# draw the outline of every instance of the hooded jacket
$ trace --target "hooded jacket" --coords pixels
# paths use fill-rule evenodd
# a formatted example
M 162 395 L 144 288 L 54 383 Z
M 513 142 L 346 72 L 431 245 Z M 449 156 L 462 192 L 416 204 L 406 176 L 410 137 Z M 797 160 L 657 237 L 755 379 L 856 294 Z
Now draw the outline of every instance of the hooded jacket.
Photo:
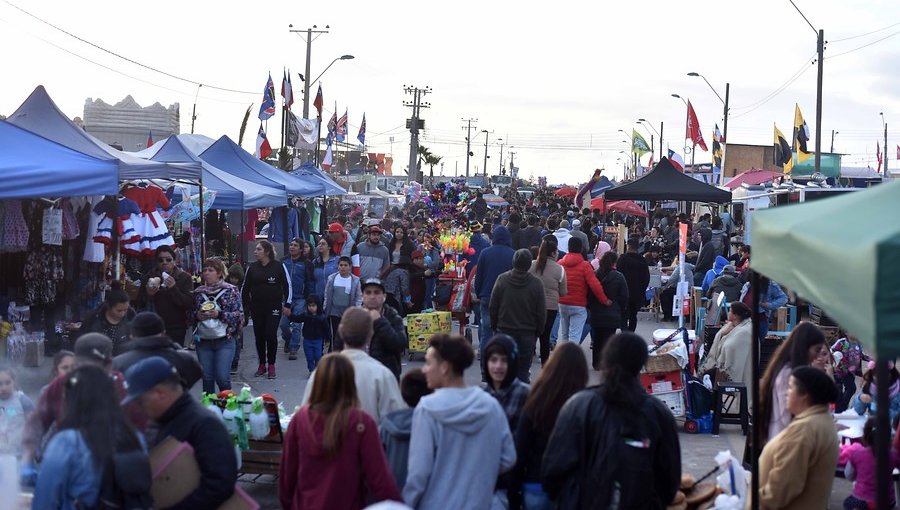
M 705 228 L 700 230 L 699 233 L 702 244 L 694 270 L 695 278 L 695 284 L 699 274 L 700 275 L 705 275 L 707 271 L 713 267 L 717 254 L 715 245 L 711 243 L 712 235 L 711 230 Z
M 594 299 L 589 299 L 590 323 L 592 327 L 607 328 L 624 328 L 625 322 L 625 314 L 629 300 L 629 289 L 625 277 L 617 270 L 613 269 L 604 275 L 597 274 L 605 293 L 614 303 L 610 306 L 605 306 Z
M 627 252 L 618 259 L 616 266 L 618 270 L 624 277 L 628 285 L 629 298 L 631 303 L 637 308 L 644 306 L 646 299 L 646 290 L 649 284 L 650 277 L 649 272 L 649 268 L 645 259 L 636 253 Z
M 382 309 L 382 316 L 373 322 L 374 334 L 369 347 L 370 356 L 388 367 L 398 380 L 401 370 L 401 355 L 408 345 L 405 327 L 403 325 L 403 320 L 395 308 L 385 304 Z
M 414 408 L 408 408 L 395 411 L 388 414 L 380 421 L 380 437 L 387 459 L 388 463 L 398 487 L 402 490 L 406 482 L 411 430 Z
M 513 269 L 500 275 L 497 279 L 492 292 L 489 305 L 490 319 L 494 329 L 498 331 L 527 331 L 539 335 L 543 332 L 546 314 L 544 286 L 541 280 L 527 271 Z
M 403 497 L 407 505 L 424 509 L 439 508 L 447 510 L 465 509 L 486 510 L 490 508 L 497 477 L 515 466 L 516 452 L 505 414 L 497 400 L 478 387 L 438 389 L 434 394 L 422 398 L 413 415 L 408 471 Z
M 471 247 L 474 253 L 470 256 L 466 255 L 464 259 L 468 260 L 468 264 L 466 267 L 466 271 L 467 277 L 476 266 L 479 261 L 480 255 L 483 251 L 491 246 L 490 242 L 482 232 L 473 232 L 470 241 L 470 249 Z
M 202 376 L 201 366 L 194 355 L 188 351 L 180 349 L 179 345 L 173 342 L 170 337 L 163 335 L 135 338 L 123 347 L 124 352 L 113 358 L 113 370 L 124 373 L 130 367 L 142 359 L 153 356 L 159 356 L 169 361 L 178 373 L 185 388 L 190 389 Z
M 726 301 L 731 302 L 739 300 L 742 288 L 742 285 L 738 277 L 733 273 L 723 271 L 723 273 L 712 281 L 708 291 L 707 296 L 710 297 L 717 292 L 724 292 Z
M 721 275 L 724 269 L 729 263 L 728 259 L 720 255 L 715 257 L 713 267 L 706 272 L 701 286 L 702 292 L 706 295 L 714 279 Z
M 585 307 L 587 303 L 587 291 L 593 292 L 594 296 L 603 304 L 607 302 L 608 298 L 589 264 L 580 253 L 578 254 L 566 254 L 559 262 L 566 272 L 567 294 L 559 299 L 559 304 Z
M 517 378 L 518 366 L 518 350 L 514 341 L 507 335 L 496 335 L 488 342 L 481 360 L 483 374 L 489 374 L 488 367 L 489 353 L 493 353 L 498 347 L 507 358 L 507 370 L 506 375 L 499 388 L 495 388 L 492 382 L 485 382 L 480 385 L 487 393 L 497 399 L 504 411 L 511 431 L 516 431 L 525 403 L 530 391 L 530 386 Z
M 478 267 L 474 280 L 474 291 L 481 301 L 488 302 L 491 297 L 492 290 L 497 279 L 501 274 L 511 269 L 514 251 L 511 245 L 511 237 L 507 228 L 501 225 L 496 227 L 493 232 L 493 238 L 491 247 L 484 249 L 478 259 Z

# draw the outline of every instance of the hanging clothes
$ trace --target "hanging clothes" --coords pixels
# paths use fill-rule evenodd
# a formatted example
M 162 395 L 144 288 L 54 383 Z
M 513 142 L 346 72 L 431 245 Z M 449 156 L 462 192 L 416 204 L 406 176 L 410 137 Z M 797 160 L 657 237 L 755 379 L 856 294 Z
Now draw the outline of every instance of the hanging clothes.
M 127 253 L 138 256 L 152 257 L 159 246 L 174 246 L 174 240 L 165 223 L 158 211 L 159 207 L 166 210 L 172 206 L 162 189 L 152 184 L 145 187 L 137 186 L 131 186 L 122 191 L 123 196 L 135 202 L 139 208 L 139 212 L 131 216 L 134 227 L 140 238 L 139 242 L 125 243 L 122 247 Z
M 296 209 L 284 207 L 273 208 L 270 217 L 268 235 L 268 241 L 284 243 L 300 236 L 299 221 L 299 215 Z M 287 239 L 285 239 L 285 224 L 287 229 Z
M 80 228 L 77 219 L 73 210 L 73 206 L 71 202 L 68 198 L 61 199 L 60 206 L 62 213 L 63 240 L 71 241 L 79 237 L 80 233 Z
M 27 256 L 24 270 L 25 284 L 25 302 L 30 305 L 43 305 L 52 304 L 56 301 L 57 293 L 57 284 L 64 279 L 64 267 L 61 247 L 42 245 L 30 251 Z
M 119 243 L 123 245 L 140 241 L 140 236 L 136 231 L 131 218 L 140 212 L 138 205 L 132 200 L 125 198 L 120 198 L 117 203 L 116 198 L 111 196 L 102 200 L 94 206 L 93 211 L 101 218 L 97 225 L 97 231 L 93 239 L 97 242 L 109 246 L 112 242 L 113 229 L 116 229 Z
M 259 219 L 259 214 L 258 209 L 251 209 L 247 211 L 247 220 L 242 235 L 242 241 L 255 241 L 256 237 L 256 226 Z
M 30 233 L 23 212 L 23 202 L 20 200 L 9 200 L 5 202 L 3 238 L 0 244 L 1 251 L 12 252 L 21 252 L 27 250 Z
M 322 232 L 323 230 L 320 224 L 321 218 L 321 207 L 314 198 L 306 201 L 306 210 L 309 217 L 309 230 L 312 232 Z
M 90 198 L 87 204 L 87 229 L 85 239 L 85 244 L 82 259 L 87 262 L 96 263 L 104 262 L 105 254 L 105 248 L 103 244 L 94 240 L 98 235 L 98 228 L 101 221 L 101 215 L 95 211 L 96 206 L 103 200 L 103 196 L 95 196 Z
M 294 210 L 298 212 L 298 217 L 299 237 L 306 240 L 311 241 L 310 234 L 310 217 L 305 207 L 300 207 Z

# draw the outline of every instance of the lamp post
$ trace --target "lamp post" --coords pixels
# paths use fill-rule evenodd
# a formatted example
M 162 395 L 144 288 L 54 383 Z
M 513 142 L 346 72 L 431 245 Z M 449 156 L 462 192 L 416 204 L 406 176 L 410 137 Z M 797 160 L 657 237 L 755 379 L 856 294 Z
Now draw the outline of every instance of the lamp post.
M 835 135 L 840 133 L 839 132 L 839 131 L 832 130 L 831 139 L 830 153 L 834 153 L 834 145 Z
M 688 105 L 687 101 L 683 97 L 676 93 L 672 93 L 670 97 L 676 98 L 682 101 L 686 108 L 687 110 Z M 683 151 L 685 154 L 685 158 L 689 150 L 688 149 L 689 147 L 685 144 L 683 144 Z
M 307 92 L 325 73 L 335 63 L 340 60 L 351 60 L 356 57 L 352 55 L 346 54 L 341 56 L 334 59 L 315 79 L 311 81 L 304 87 Z M 305 115 L 308 113 L 306 111 Z
M 487 169 L 487 161 L 489 157 L 488 152 L 488 143 L 490 131 L 486 130 L 481 130 L 481 132 L 485 134 L 485 139 L 484 162 L 484 177 L 486 182 L 488 174 Z
M 883 112 L 879 113 L 883 124 L 884 132 L 883 165 L 884 171 L 883 175 L 888 177 L 888 159 L 887 132 L 887 124 L 885 120 Z
M 637 123 L 641 123 L 645 126 L 645 130 L 647 126 L 651 129 L 656 133 L 659 138 L 660 146 L 660 157 L 664 156 L 663 155 L 663 136 L 662 134 L 664 125 L 662 121 L 660 123 L 660 129 L 658 132 L 653 125 L 643 118 L 639 118 Z
M 504 141 L 502 138 L 498 138 L 495 142 L 499 142 L 500 148 L 499 166 L 498 175 L 503 175 L 503 153 Z
M 694 77 L 701 77 L 718 98 L 724 104 L 724 116 L 723 135 L 724 141 L 722 145 L 723 153 L 721 162 L 722 166 L 720 173 L 720 185 L 724 179 L 725 167 L 725 161 L 727 150 L 726 146 L 728 141 L 728 123 L 730 83 L 726 83 L 725 92 L 725 96 L 724 100 L 706 78 L 705 76 L 695 72 L 690 72 L 686 75 Z

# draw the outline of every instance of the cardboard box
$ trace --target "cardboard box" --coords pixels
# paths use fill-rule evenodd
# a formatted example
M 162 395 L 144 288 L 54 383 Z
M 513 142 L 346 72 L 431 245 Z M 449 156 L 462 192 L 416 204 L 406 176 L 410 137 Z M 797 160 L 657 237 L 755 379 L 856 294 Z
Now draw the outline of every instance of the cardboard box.
M 774 315 L 775 331 L 787 331 L 787 325 L 788 309 L 785 307 L 779 307 Z
M 451 316 L 450 312 L 431 312 L 429 313 L 411 314 L 407 316 L 407 333 L 410 338 L 420 335 L 438 333 L 450 333 L 451 329 Z
M 412 352 L 424 352 L 428 349 L 430 340 L 434 333 L 425 333 L 423 334 L 413 335 L 409 335 L 408 351 Z
M 25 353 L 23 361 L 23 367 L 39 367 L 44 357 L 44 341 L 29 341 L 25 343 Z

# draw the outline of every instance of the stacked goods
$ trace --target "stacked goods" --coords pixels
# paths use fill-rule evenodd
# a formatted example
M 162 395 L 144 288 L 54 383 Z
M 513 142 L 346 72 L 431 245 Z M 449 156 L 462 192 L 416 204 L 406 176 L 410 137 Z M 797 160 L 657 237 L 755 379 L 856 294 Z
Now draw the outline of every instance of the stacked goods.
M 451 333 L 451 312 L 429 312 L 427 313 L 411 314 L 407 316 L 407 332 L 409 340 L 408 350 L 411 352 L 424 352 L 428 347 L 431 336 L 437 333 Z

